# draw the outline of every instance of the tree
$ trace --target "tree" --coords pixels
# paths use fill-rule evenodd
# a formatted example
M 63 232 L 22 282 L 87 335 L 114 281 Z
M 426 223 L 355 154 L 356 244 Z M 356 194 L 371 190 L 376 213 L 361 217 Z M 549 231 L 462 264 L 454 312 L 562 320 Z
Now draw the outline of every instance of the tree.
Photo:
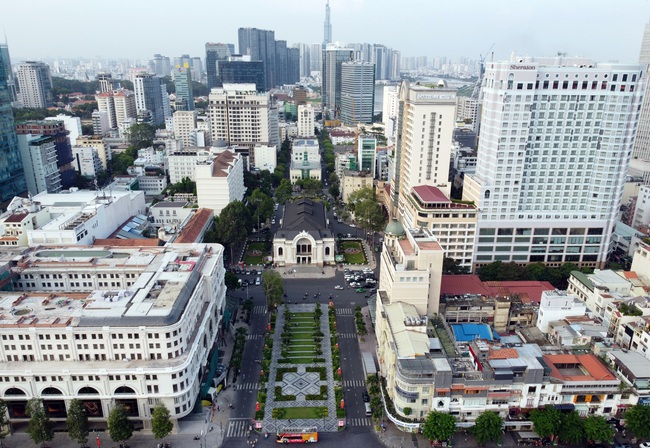
M 574 445 L 580 445 L 583 441 L 585 437 L 585 422 L 575 410 L 574 410 L 562 416 L 562 424 L 558 435 L 560 440 L 563 442 Z
M 385 228 L 386 222 L 386 214 L 380 204 L 377 203 L 374 199 L 365 200 L 357 203 L 355 207 L 355 218 L 360 227 L 364 229 L 367 232 L 375 232 L 380 231 Z
M 239 285 L 238 278 L 235 274 L 229 271 L 226 271 L 224 280 L 226 286 L 229 291 L 237 289 Z
M 293 189 L 291 183 L 288 179 L 282 179 L 279 184 L 275 191 L 275 196 L 278 203 L 282 204 L 286 203 L 293 193 Z
M 453 436 L 456 429 L 456 418 L 452 415 L 445 413 L 434 411 L 428 413 L 428 415 L 423 427 L 423 436 L 430 440 L 441 442 L 448 441 Z
M 552 438 L 558 434 L 562 426 L 562 412 L 552 406 L 548 406 L 543 409 L 536 409 L 530 413 L 530 419 L 533 423 L 535 432 L 541 437 L 546 438 Z
M 642 405 L 637 405 L 631 407 L 625 412 L 624 416 L 626 423 L 626 429 L 634 434 L 637 438 L 644 439 L 650 439 L 650 406 Z
M 82 446 L 85 446 L 86 442 L 88 441 L 89 429 L 88 417 L 84 411 L 82 403 L 77 399 L 73 399 L 70 403 L 68 410 L 66 422 L 68 429 L 68 436 Z
M 259 189 L 259 188 L 254 190 L 248 199 L 249 210 L 254 222 L 256 222 L 259 229 L 259 223 L 267 220 L 273 215 L 274 209 L 274 201 Z
M 108 417 L 108 426 L 110 438 L 115 442 L 122 442 L 132 437 L 134 429 L 133 423 L 128 418 L 125 407 L 121 404 L 117 404 L 111 411 Z
M 27 414 L 30 418 L 27 429 L 26 431 L 35 444 L 42 444 L 50 441 L 54 438 L 54 434 L 50 420 L 46 413 L 42 400 L 37 398 L 33 398 L 28 401 L 26 410 Z
M 179 193 L 185 193 L 192 194 L 196 195 L 196 182 L 191 180 L 189 177 L 184 177 L 181 181 L 174 184 L 171 184 L 167 186 L 166 190 L 169 195 L 172 196 Z
M 356 211 L 357 204 L 367 201 L 375 201 L 375 194 L 373 188 L 365 187 L 350 194 L 348 198 L 348 208 L 353 211 Z
M 488 441 L 494 441 L 498 442 L 501 441 L 503 433 L 503 420 L 497 412 L 487 411 L 481 414 L 476 420 L 475 425 L 472 430 L 476 441 L 482 445 Z
M 5 437 L 5 427 L 9 425 L 10 421 L 8 418 L 7 410 L 8 410 L 6 401 L 0 399 L 0 447 L 4 446 L 2 441 Z
M 340 196 L 340 188 L 338 184 L 339 183 L 332 183 L 329 188 L 329 192 L 332 197 L 337 198 Z
M 152 413 L 152 430 L 153 434 L 156 439 L 163 439 L 172 432 L 173 428 L 173 424 L 171 420 L 169 411 L 164 404 L 160 403 L 155 406 L 155 407 Z
M 447 257 L 443 257 L 443 275 L 452 275 L 467 274 L 469 269 L 460 265 L 460 261 L 453 258 Z
M 262 289 L 266 297 L 268 309 L 272 310 L 280 304 L 284 295 L 284 282 L 279 273 L 271 269 L 267 269 L 262 274 Z
M 128 137 L 130 144 L 135 146 L 140 149 L 152 146 L 155 135 L 156 128 L 150 124 L 144 123 L 135 124 L 130 127 L 128 131 Z
M 589 415 L 584 421 L 584 432 L 588 441 L 598 443 L 612 443 L 615 431 L 603 416 L 599 416 Z
M 230 247 L 231 253 L 231 260 L 234 245 L 242 243 L 246 240 L 248 234 L 252 229 L 252 225 L 250 215 L 247 207 L 240 201 L 233 201 L 226 206 L 215 220 L 215 228 L 217 232 L 217 238 L 219 242 Z

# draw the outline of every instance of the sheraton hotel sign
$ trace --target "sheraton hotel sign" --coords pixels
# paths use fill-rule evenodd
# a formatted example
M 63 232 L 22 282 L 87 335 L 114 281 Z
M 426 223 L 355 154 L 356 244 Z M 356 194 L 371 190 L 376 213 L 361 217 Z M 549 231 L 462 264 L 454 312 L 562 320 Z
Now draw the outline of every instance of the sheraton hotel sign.
M 534 65 L 519 65 L 511 64 L 510 66 L 510 70 L 535 70 L 538 68 Z

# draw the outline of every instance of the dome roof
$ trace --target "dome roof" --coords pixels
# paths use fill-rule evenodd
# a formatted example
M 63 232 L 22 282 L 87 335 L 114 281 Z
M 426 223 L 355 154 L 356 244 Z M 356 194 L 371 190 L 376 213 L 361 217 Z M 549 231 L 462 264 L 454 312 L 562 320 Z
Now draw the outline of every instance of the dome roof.
M 403 227 L 401 223 L 395 218 L 393 218 L 388 224 L 386 227 L 385 232 L 386 235 L 400 236 L 404 236 L 405 232 Z

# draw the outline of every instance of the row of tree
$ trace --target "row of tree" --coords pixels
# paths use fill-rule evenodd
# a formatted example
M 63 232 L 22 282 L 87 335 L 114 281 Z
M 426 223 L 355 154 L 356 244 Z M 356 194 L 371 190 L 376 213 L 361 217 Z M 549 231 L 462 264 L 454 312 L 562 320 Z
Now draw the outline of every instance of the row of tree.
M 512 262 L 505 263 L 501 261 L 496 261 L 479 268 L 477 273 L 481 281 L 505 281 L 528 280 L 548 281 L 555 287 L 559 289 L 566 289 L 568 285 L 568 280 L 572 271 L 580 271 L 584 273 L 590 273 L 594 270 L 590 268 L 581 268 L 572 263 L 565 263 L 558 267 L 551 267 L 541 262 L 535 263 L 531 263 L 525 266 Z
M 450 440 L 453 436 L 456 430 L 456 424 L 457 420 L 455 416 L 442 412 L 432 411 L 428 415 L 424 423 L 422 432 L 425 437 L 430 440 L 440 442 L 445 442 Z M 487 442 L 491 441 L 496 442 L 501 442 L 503 434 L 503 420 L 498 413 L 490 411 L 482 413 L 476 420 L 475 424 L 470 430 L 476 441 L 482 445 Z
M 383 230 L 386 224 L 387 215 L 381 205 L 377 202 L 374 189 L 367 187 L 356 191 L 349 195 L 347 205 L 348 209 L 354 213 L 356 224 L 367 232 L 377 232 Z
M 321 144 L 323 148 L 323 159 L 325 163 L 326 168 L 329 173 L 334 172 L 335 166 L 335 161 L 334 146 L 329 137 L 328 131 L 323 130 L 321 134 L 320 133 Z
M 580 445 L 587 441 L 591 443 L 609 443 L 612 441 L 615 431 L 603 416 L 590 415 L 583 419 L 575 410 L 568 412 L 564 412 L 552 406 L 548 406 L 543 409 L 534 410 L 530 414 L 530 419 L 533 423 L 535 432 L 541 437 L 553 441 L 557 441 L 573 445 Z
M 54 437 L 53 425 L 44 406 L 42 399 L 33 398 L 27 403 L 26 412 L 30 419 L 26 431 L 36 445 L 50 442 Z M 89 424 L 88 417 L 80 400 L 72 399 L 68 407 L 66 422 L 69 438 L 84 447 L 88 441 L 89 431 Z M 132 421 L 128 419 L 127 412 L 123 405 L 117 404 L 111 411 L 107 420 L 109 435 L 112 441 L 120 443 L 129 439 L 133 436 L 134 427 Z M 152 431 L 155 439 L 164 439 L 173 431 L 173 425 L 169 411 L 163 404 L 159 403 L 155 407 L 152 414 Z M 7 416 L 7 403 L 0 399 L 0 427 L 3 427 L 9 423 Z M 0 440 L 4 437 L 4 433 L 0 431 Z

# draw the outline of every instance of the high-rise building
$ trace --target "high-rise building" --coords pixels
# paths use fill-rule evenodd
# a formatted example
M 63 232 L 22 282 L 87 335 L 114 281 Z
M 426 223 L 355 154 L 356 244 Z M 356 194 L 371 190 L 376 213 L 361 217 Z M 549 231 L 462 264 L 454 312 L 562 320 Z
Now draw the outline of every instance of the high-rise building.
M 340 105 L 341 83 L 341 71 L 342 63 L 352 61 L 354 51 L 349 48 L 342 48 L 335 44 L 329 44 L 327 48 L 322 51 L 322 97 L 323 107 L 328 109 L 330 117 L 338 116 Z
M 109 116 L 107 110 L 95 110 L 92 114 L 93 135 L 104 136 L 108 133 L 111 128 L 109 122 Z
M 316 71 L 320 72 L 322 68 L 322 48 L 321 44 L 316 43 L 310 45 L 310 71 Z
M 112 93 L 114 86 L 114 82 L 111 74 L 107 73 L 101 73 L 97 75 L 97 79 L 99 83 L 99 93 Z
M 53 102 L 52 88 L 53 88 L 49 65 L 42 62 L 28 61 L 17 65 L 16 78 L 18 82 L 20 92 L 19 95 L 20 101 L 25 108 L 46 108 L 52 106 Z
M 6 64 L 4 61 L 5 54 L 0 51 L 0 157 L 3 166 L 0 172 L 0 201 L 6 201 L 11 199 L 15 196 L 25 193 L 27 189 L 25 177 L 13 119 L 11 94 L 7 82 Z
M 643 177 L 643 184 L 650 185 L 650 95 L 645 95 L 643 101 L 640 113 L 635 141 L 634 140 L 633 158 L 630 163 L 629 175 L 636 177 Z M 650 21 L 645 28 L 639 55 L 639 63 L 647 68 L 650 63 Z M 650 78 L 646 69 L 644 76 L 646 85 Z
M 373 122 L 375 78 L 375 73 L 374 64 L 360 61 L 353 62 L 343 62 L 341 66 L 341 98 L 340 117 L 343 124 L 350 125 L 355 125 L 359 123 L 369 124 Z
M 273 130 L 270 94 L 266 93 L 258 93 L 254 85 L 250 84 L 224 84 L 223 88 L 212 89 L 209 96 L 208 114 L 210 118 L 211 137 L 213 142 L 222 141 L 231 146 L 243 146 L 252 150 L 256 145 L 266 145 L 273 146 L 278 144 L 277 139 L 273 137 Z M 277 126 L 274 131 L 277 137 Z
M 153 67 L 152 72 L 161 77 L 170 76 L 171 72 L 171 67 L 170 58 L 159 54 L 154 54 L 153 61 Z
M 198 82 L 202 82 L 204 78 L 204 74 L 203 65 L 202 61 L 200 57 L 192 57 L 190 66 L 191 66 L 192 75 L 192 79 Z
M 189 64 L 187 63 L 182 66 L 176 66 L 173 71 L 173 76 L 176 93 L 175 110 L 194 110 L 194 102 L 193 91 L 191 81 L 191 74 Z
M 377 139 L 371 135 L 360 135 L 357 140 L 357 149 L 358 171 L 368 171 L 372 177 L 375 173 L 375 167 L 377 147 Z
M 453 131 L 455 122 L 456 90 L 445 88 L 444 83 L 436 89 L 403 81 L 400 86 L 395 157 L 395 174 L 391 186 L 393 205 L 391 216 L 398 216 L 401 222 L 404 222 L 405 204 L 408 200 L 413 188 L 420 185 L 427 185 L 435 187 L 448 197 L 451 189 L 448 180 Z
M 72 164 L 73 159 L 71 145 L 70 135 L 75 135 L 76 133 L 69 131 L 66 126 L 67 121 L 70 128 L 77 127 L 76 121 L 72 116 L 68 119 L 62 120 L 37 120 L 21 122 L 16 124 L 16 133 L 19 135 L 25 135 L 30 134 L 34 136 L 44 136 L 51 137 L 54 143 L 56 154 L 55 162 L 60 174 L 60 180 L 63 188 L 66 189 L 74 185 L 75 178 L 74 171 Z
M 382 120 L 384 124 L 384 136 L 387 138 L 389 145 L 393 143 L 396 136 L 397 122 L 397 116 L 399 101 L 399 85 L 388 85 L 383 87 Z
M 310 76 L 311 68 L 311 63 L 310 44 L 300 43 L 293 46 L 298 48 L 300 61 L 299 66 L 299 74 L 300 78 Z M 320 50 L 316 55 L 317 57 L 320 53 Z
M 314 110 L 312 104 L 307 104 L 303 105 L 298 105 L 297 110 L 297 118 L 298 136 L 307 138 L 310 137 L 314 137 L 315 133 L 314 118 Z
M 480 209 L 474 267 L 498 260 L 521 263 L 538 262 L 554 263 L 573 262 L 580 266 L 601 267 L 606 262 L 612 234 L 617 218 L 633 145 L 644 84 L 640 78 L 646 67 L 636 64 L 597 64 L 586 58 L 514 58 L 509 61 L 487 64 L 483 85 L 483 106 L 476 173 L 465 177 L 464 198 L 475 202 Z
M 221 87 L 223 81 L 219 79 L 219 74 L 220 70 L 219 65 L 219 61 L 226 61 L 232 54 L 230 48 L 231 44 L 217 43 L 205 43 L 206 59 L 207 84 L 209 89 L 216 87 Z
M 249 55 L 234 55 L 227 58 L 227 60 L 219 62 L 219 78 L 222 83 L 233 84 L 255 84 L 257 91 L 262 92 L 266 91 L 264 84 L 264 66 L 262 61 L 252 61 Z
M 329 0 L 327 0 L 325 10 L 324 32 L 324 36 L 322 48 L 326 48 L 328 44 L 332 43 L 332 29 L 330 19 L 330 11 Z
M 124 89 L 120 89 L 113 92 L 113 97 L 117 127 L 121 126 L 131 118 L 136 118 L 137 114 L 135 96 L 134 92 Z
M 264 63 L 265 83 L 265 90 L 269 90 L 274 87 L 277 83 L 275 78 L 276 74 L 276 53 L 275 36 L 274 31 L 257 29 L 258 28 L 239 28 L 238 35 L 239 54 L 251 56 L 251 60 L 259 60 Z
M 285 84 L 297 84 L 300 80 L 300 50 L 297 48 L 287 48 L 287 66 Z
M 53 193 L 57 193 L 61 191 L 61 175 L 57 166 L 57 156 L 54 138 L 50 136 L 27 134 L 22 134 L 17 136 L 28 190 L 31 195 L 35 195 L 42 192 Z
M 5 66 L 4 69 L 6 74 L 7 80 L 7 87 L 9 91 L 12 104 L 18 100 L 18 96 L 16 83 L 12 68 L 9 52 L 8 46 L 5 42 L 4 44 L 0 44 L 0 59 Z
M 191 139 L 192 132 L 196 130 L 197 126 L 197 111 L 176 111 L 173 115 L 174 133 L 174 137 L 182 141 L 184 146 L 192 146 L 192 137 Z
M 112 92 L 102 92 L 95 96 L 98 107 L 98 111 L 106 114 L 108 122 L 109 129 L 116 129 L 118 124 L 115 112 L 115 106 Z M 107 132 L 106 130 L 103 130 L 103 134 Z
M 163 89 L 160 87 L 164 85 L 162 78 L 152 74 L 146 73 L 140 73 L 135 76 L 134 83 L 134 88 L 136 107 L 136 111 L 139 115 L 142 111 L 148 110 L 151 114 L 152 124 L 157 125 L 164 124 L 166 117 L 163 102 Z M 166 95 L 166 86 L 164 90 L 164 95 Z

